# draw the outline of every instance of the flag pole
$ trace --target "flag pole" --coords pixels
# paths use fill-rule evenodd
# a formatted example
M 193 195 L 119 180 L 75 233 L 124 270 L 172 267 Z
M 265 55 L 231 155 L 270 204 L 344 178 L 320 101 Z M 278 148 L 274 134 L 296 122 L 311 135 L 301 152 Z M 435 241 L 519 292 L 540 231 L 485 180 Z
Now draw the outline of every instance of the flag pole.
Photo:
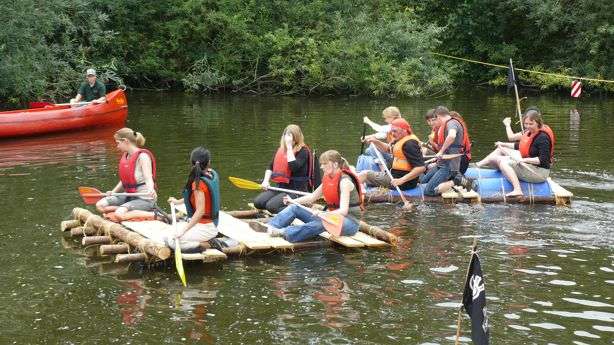
M 460 330 L 462 314 L 463 305 L 461 300 L 461 306 L 460 306 L 458 311 L 457 326 L 456 334 L 455 345 L 459 345 L 460 343 L 459 338 L 460 340 Z M 465 276 L 465 284 L 471 267 L 471 259 L 476 251 L 477 245 L 477 235 L 474 239 L 471 249 L 470 255 L 470 259 Z
M 522 119 L 522 113 L 521 109 L 520 102 L 517 85 L 516 82 L 516 78 L 513 66 L 512 60 L 510 57 L 510 73 L 511 73 L 514 86 L 515 95 L 517 111 L 519 117 L 521 129 L 522 132 L 524 132 L 524 127 Z

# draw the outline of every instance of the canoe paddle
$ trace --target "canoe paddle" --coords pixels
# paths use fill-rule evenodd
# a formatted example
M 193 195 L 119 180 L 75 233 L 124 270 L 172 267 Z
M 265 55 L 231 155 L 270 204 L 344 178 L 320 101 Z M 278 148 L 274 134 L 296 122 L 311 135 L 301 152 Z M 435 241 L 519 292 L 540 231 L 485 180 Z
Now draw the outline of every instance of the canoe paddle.
M 66 103 L 62 103 L 58 104 L 47 102 L 30 102 L 29 104 L 29 108 L 32 109 L 43 108 L 49 106 L 53 107 L 73 105 L 78 106 L 88 105 L 92 103 L 93 102 L 86 102 Z
M 81 186 L 78 187 L 79 193 L 83 200 L 85 204 L 90 205 L 96 204 L 99 200 L 109 195 L 103 193 L 98 189 L 91 187 L 87 187 Z M 112 196 L 146 196 L 151 195 L 148 193 L 111 193 Z
M 322 224 L 326 230 L 332 235 L 337 236 L 341 236 L 343 224 L 345 218 L 342 214 L 328 212 L 318 213 L 316 216 L 323 220 Z M 313 210 L 305 206 L 298 203 L 290 198 L 288 202 L 297 206 L 313 214 Z
M 370 144 L 374 147 L 372 147 L 381 163 L 382 166 L 387 174 L 392 181 L 394 178 L 391 173 L 386 164 L 386 162 L 380 152 L 374 144 Z M 403 208 L 406 209 L 411 209 L 413 206 L 405 197 L 403 193 L 400 189 L 399 186 L 395 186 L 395 188 L 399 194 L 404 204 Z
M 232 177 L 228 177 L 228 178 L 232 184 L 239 188 L 243 189 L 254 190 L 262 190 L 263 186 L 257 182 L 230 176 Z M 271 190 L 289 193 L 299 195 L 308 195 L 311 193 L 299 191 L 269 186 L 265 189 Z
M 179 240 L 176 236 L 174 240 L 175 244 L 175 254 L 174 252 L 176 269 L 179 276 L 184 287 L 187 286 L 186 281 L 185 272 L 183 267 L 183 263 L 181 250 Z M 172 220 L 172 224 L 174 232 L 177 233 L 177 224 L 176 217 L 175 204 L 170 202 Z

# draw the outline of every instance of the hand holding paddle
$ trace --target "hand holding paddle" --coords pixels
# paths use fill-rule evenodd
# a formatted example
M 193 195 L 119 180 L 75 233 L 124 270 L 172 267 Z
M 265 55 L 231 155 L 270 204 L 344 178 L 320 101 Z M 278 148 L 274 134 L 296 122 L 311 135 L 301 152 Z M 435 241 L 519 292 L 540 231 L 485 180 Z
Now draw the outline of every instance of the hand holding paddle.
M 462 153 L 457 153 L 459 154 L 445 154 L 437 156 L 438 155 L 428 156 L 424 156 L 424 158 L 431 158 L 427 160 L 426 159 L 425 164 L 427 164 L 440 160 L 448 160 L 453 159 L 459 157 L 463 155 Z
M 379 160 L 383 163 L 382 166 L 387 174 L 391 180 L 391 183 L 394 178 L 385 163 L 385 161 L 380 152 L 372 143 L 371 146 L 372 145 L 375 152 Z M 393 185 L 399 194 L 404 204 L 403 207 L 404 209 L 409 210 L 413 208 L 413 204 L 410 203 L 405 197 L 403 193 L 397 185 Z
M 317 210 L 311 209 L 297 202 L 293 199 L 289 197 L 285 197 L 284 202 L 290 203 L 299 207 L 309 212 L 323 220 L 322 224 L 326 230 L 332 235 L 337 236 L 341 236 L 343 224 L 345 217 L 338 213 L 324 212 Z
M 113 192 L 107 193 L 103 193 L 99 190 L 95 188 L 91 187 L 80 186 L 78 187 L 79 193 L 83 200 L 85 204 L 90 205 L 96 204 L 99 200 L 107 196 L 129 196 L 133 197 L 142 196 L 152 196 L 152 193 L 119 193 Z
M 177 226 L 175 204 L 171 202 L 170 203 L 172 219 L 172 224 L 174 232 L 175 254 L 174 252 L 176 269 L 179 276 L 184 287 L 187 286 L 186 281 L 185 272 L 184 272 L 182 256 L 179 239 L 177 236 L 178 231 Z
M 287 189 L 275 187 L 267 186 L 266 187 L 262 184 L 248 180 L 230 176 L 228 179 L 231 183 L 237 187 L 242 189 L 255 190 L 262 190 L 262 189 L 278 191 L 287 193 L 291 194 L 302 195 L 308 195 L 311 193 L 300 191 Z

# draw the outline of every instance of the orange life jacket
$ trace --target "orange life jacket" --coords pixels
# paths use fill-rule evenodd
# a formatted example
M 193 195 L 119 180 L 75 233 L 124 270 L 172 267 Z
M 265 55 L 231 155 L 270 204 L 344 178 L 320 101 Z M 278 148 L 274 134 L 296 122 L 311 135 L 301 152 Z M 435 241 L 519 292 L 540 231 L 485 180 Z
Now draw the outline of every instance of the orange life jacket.
M 308 176 L 293 176 L 289 165 L 287 159 L 287 155 L 285 150 L 281 147 L 277 150 L 273 160 L 273 168 L 271 178 L 271 180 L 277 183 L 283 183 L 287 184 L 291 181 L 300 182 L 308 182 L 311 180 L 314 168 L 314 157 L 309 148 L 307 145 L 303 146 L 307 149 L 309 158 L 308 161 Z M 294 152 L 296 155 L 300 149 Z
M 449 121 L 454 120 L 458 121 L 461 125 L 463 129 L 463 142 L 461 150 L 461 153 L 464 153 L 467 157 L 468 160 L 471 160 L 471 143 L 466 123 L 464 121 L 461 116 L 451 116 L 445 123 L 440 126 L 438 130 L 436 143 L 441 147 L 445 140 L 445 132 L 447 125 Z
M 343 173 L 349 176 L 354 184 L 359 196 L 359 200 L 358 204 L 350 204 L 349 207 L 359 206 L 364 210 L 364 195 L 361 184 L 359 181 L 357 176 L 349 169 L 343 169 L 331 177 L 326 173 L 322 178 L 322 193 L 327 205 L 327 209 L 331 211 L 339 208 L 340 204 L 340 184 Z
M 405 171 L 410 172 L 413 168 L 409 161 L 403 152 L 403 145 L 409 140 L 414 140 L 419 143 L 418 137 L 413 134 L 411 134 L 402 138 L 396 142 L 393 146 L 392 152 L 393 156 L 393 162 L 391 168 L 395 170 Z
M 525 131 L 522 136 L 519 143 L 519 149 L 521 156 L 525 158 L 530 156 L 529 155 L 530 148 L 535 138 L 538 136 L 539 132 L 543 132 L 547 134 L 549 138 L 551 143 L 550 148 L 550 163 L 552 163 L 553 159 L 555 140 L 555 136 L 551 128 L 547 125 L 543 125 L 535 135 L 531 136 L 529 131 Z
M 393 142 L 394 142 L 394 135 L 393 137 L 392 132 L 391 130 L 386 133 L 386 142 L 390 144 Z
M 150 159 L 152 163 L 152 176 L 155 184 L 156 178 L 156 163 L 154 155 L 149 150 L 145 149 L 139 149 L 128 157 L 128 153 L 124 153 L 121 158 L 119 162 L 119 176 L 125 192 L 129 193 L 133 193 L 137 192 L 137 188 L 145 183 L 137 183 L 135 175 L 136 165 L 137 160 L 140 154 L 144 153 L 149 155 Z

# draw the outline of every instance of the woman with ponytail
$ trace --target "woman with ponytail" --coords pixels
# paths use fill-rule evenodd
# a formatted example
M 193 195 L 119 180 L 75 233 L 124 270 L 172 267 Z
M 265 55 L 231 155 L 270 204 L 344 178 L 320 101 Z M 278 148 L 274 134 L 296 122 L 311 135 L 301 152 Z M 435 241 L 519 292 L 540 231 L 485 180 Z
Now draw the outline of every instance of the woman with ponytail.
M 327 212 L 340 214 L 344 216 L 342 235 L 352 235 L 357 232 L 363 208 L 363 197 L 362 188 L 357 176 L 350 170 L 347 161 L 336 151 L 330 150 L 323 153 L 319 159 L 321 168 L 323 171 L 322 184 L 310 194 L 293 200 L 297 203 L 307 205 L 312 204 L 323 197 L 327 205 Z M 282 236 L 290 242 L 299 242 L 317 238 L 319 234 L 325 231 L 323 221 L 318 215 L 321 211 L 313 209 L 307 210 L 296 205 L 290 205 L 277 215 L 266 225 L 256 222 L 249 223 L 256 231 L 266 231 L 272 236 Z M 301 225 L 291 225 L 296 217 L 305 223 Z M 286 196 L 283 202 L 288 203 L 290 197 Z
M 143 217 L 150 218 L 157 199 L 155 180 L 156 176 L 156 165 L 154 155 L 148 150 L 143 147 L 145 140 L 142 134 L 129 128 L 122 128 L 114 133 L 114 138 L 122 155 L 119 164 L 119 173 L 120 181 L 112 190 L 107 192 L 108 196 L 98 201 L 96 205 L 97 210 L 114 221 L 120 221 Z M 138 196 L 114 196 L 110 194 L 119 192 L 138 193 Z
M 185 204 L 189 219 L 188 222 L 178 222 L 177 226 L 178 232 L 167 238 L 167 244 L 174 249 L 175 243 L 175 238 L 178 238 L 182 251 L 190 252 L 200 250 L 201 242 L 205 242 L 217 236 L 217 227 L 220 206 L 219 177 L 216 171 L 210 168 L 210 152 L 203 147 L 196 147 L 190 154 L 191 168 L 183 193 L 183 198 L 179 200 L 173 197 L 168 198 L 168 202 L 176 205 L 181 204 Z

